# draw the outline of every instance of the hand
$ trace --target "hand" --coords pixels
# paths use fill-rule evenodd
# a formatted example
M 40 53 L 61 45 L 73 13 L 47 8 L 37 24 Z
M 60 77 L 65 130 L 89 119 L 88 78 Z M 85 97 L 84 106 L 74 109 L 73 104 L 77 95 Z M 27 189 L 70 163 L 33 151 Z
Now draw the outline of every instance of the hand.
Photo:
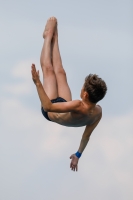
M 70 165 L 71 170 L 76 171 L 74 170 L 78 171 L 78 164 L 79 158 L 74 154 L 70 156 L 70 159 L 72 159 Z
M 36 84 L 40 82 L 39 71 L 40 70 L 36 71 L 36 68 L 34 64 L 32 64 L 31 68 L 32 78 L 34 83 Z

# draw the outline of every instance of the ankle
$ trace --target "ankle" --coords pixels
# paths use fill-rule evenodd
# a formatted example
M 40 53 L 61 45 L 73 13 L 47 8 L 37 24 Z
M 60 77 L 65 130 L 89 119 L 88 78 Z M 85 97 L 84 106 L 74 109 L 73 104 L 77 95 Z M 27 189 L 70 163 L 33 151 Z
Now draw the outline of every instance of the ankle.
M 52 39 L 52 37 L 48 36 L 44 38 L 46 44 L 47 42 L 48 44 L 51 43 Z

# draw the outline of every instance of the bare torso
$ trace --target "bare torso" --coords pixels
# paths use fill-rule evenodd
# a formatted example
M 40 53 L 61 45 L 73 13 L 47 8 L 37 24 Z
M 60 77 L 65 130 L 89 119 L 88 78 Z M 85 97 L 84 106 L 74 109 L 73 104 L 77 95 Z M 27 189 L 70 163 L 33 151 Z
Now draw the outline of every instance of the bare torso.
M 58 124 L 70 127 L 79 127 L 87 125 L 91 125 L 97 121 L 101 116 L 102 110 L 100 106 L 98 105 L 93 106 L 95 107 L 89 107 L 88 105 L 84 104 L 83 104 L 79 112 L 72 112 L 60 113 L 48 112 L 48 115 L 51 121 L 58 123 Z

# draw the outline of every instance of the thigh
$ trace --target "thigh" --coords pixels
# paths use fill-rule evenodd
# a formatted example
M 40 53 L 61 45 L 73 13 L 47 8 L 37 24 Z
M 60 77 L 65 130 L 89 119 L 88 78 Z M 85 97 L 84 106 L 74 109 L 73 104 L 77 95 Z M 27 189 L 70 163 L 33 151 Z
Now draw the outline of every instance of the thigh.
M 63 98 L 67 101 L 71 101 L 72 99 L 71 91 L 67 82 L 67 79 L 66 74 L 63 68 L 61 69 L 60 69 L 55 72 L 56 76 L 57 83 L 58 89 L 58 96 Z
M 55 74 L 53 70 L 43 70 L 43 87 L 46 93 L 50 99 L 50 100 L 53 99 L 57 98 L 58 96 L 58 94 L 57 83 Z

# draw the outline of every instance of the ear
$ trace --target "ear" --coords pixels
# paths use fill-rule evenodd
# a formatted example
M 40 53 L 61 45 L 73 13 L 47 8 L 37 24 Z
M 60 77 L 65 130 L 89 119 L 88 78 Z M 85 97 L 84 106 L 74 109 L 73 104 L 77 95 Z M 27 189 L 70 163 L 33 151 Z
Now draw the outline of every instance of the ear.
M 89 95 L 85 90 L 84 92 L 84 98 L 87 99 L 88 99 Z

